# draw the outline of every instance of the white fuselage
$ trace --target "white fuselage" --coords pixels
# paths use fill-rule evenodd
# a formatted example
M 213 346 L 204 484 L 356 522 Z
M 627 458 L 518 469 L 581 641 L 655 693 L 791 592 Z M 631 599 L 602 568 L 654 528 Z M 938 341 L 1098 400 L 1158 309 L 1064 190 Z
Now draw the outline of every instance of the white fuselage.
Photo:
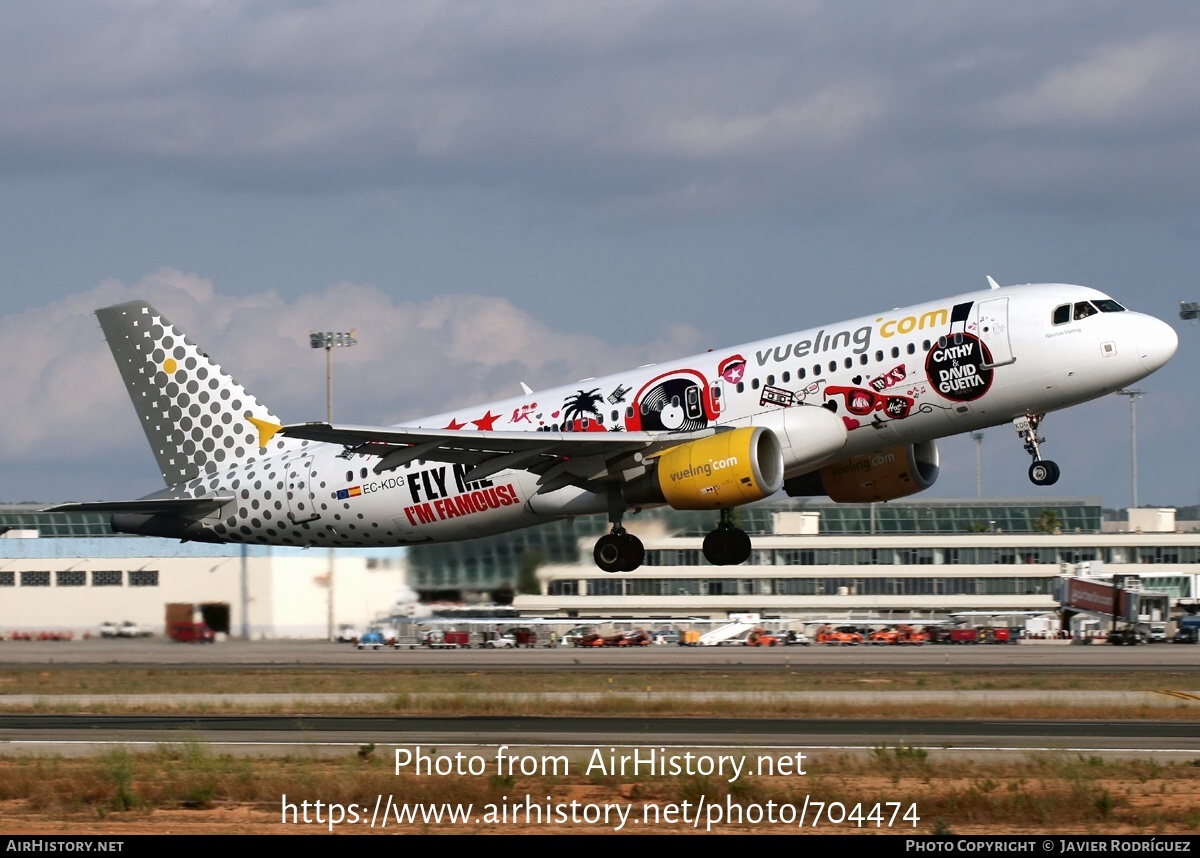
M 427 429 L 547 432 L 675 432 L 718 426 L 772 426 L 786 407 L 820 405 L 835 411 L 847 428 L 844 447 L 834 456 L 791 464 L 788 478 L 844 458 L 998 425 L 1028 414 L 1041 414 L 1096 398 L 1143 378 L 1172 356 L 1176 339 L 1168 325 L 1148 316 L 1124 310 L 1094 288 L 1053 284 L 986 290 L 861 318 L 452 411 L 402 425 Z M 569 515 L 605 512 L 605 495 L 572 486 L 539 494 L 537 476 L 517 467 L 469 484 L 469 467 L 419 459 L 387 472 L 374 474 L 375 457 L 349 452 L 341 446 L 289 438 L 266 453 L 241 459 L 177 489 L 234 494 L 237 507 L 203 523 L 214 538 L 224 541 L 353 546 L 377 546 L 453 540 L 502 532 Z M 1089 302 L 1095 312 L 1076 321 L 1073 306 Z

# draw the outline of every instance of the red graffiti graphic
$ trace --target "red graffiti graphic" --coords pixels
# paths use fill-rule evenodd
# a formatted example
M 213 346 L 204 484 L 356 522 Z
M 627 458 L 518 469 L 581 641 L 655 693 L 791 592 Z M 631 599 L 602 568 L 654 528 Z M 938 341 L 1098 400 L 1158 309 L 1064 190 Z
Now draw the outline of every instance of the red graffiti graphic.
M 824 397 L 842 395 L 844 399 L 847 410 L 856 415 L 862 416 L 881 411 L 893 419 L 902 419 L 908 416 L 914 400 L 900 396 L 882 396 L 869 389 L 835 386 L 829 386 L 824 389 Z

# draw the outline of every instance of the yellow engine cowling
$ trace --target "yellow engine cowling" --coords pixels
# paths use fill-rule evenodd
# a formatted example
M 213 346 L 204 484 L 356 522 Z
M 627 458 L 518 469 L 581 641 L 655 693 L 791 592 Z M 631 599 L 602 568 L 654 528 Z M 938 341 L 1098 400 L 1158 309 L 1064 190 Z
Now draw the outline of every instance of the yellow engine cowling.
M 721 509 L 757 501 L 778 491 L 783 483 L 783 457 L 780 442 L 774 433 L 762 427 L 745 427 L 683 444 L 669 449 L 657 457 L 653 471 L 625 485 L 624 496 L 629 504 L 665 502 L 675 509 Z
M 911 495 L 930 487 L 936 479 L 939 471 L 939 458 L 936 445 L 930 441 L 846 458 L 815 471 L 786 481 L 785 486 L 786 493 L 791 496 L 804 496 L 827 495 L 833 501 L 841 503 L 886 501 Z

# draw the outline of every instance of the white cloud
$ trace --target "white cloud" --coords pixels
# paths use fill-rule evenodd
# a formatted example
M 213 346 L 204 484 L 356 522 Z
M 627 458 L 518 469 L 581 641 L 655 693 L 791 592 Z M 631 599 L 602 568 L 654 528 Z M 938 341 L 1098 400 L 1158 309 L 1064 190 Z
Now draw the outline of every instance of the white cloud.
M 1163 112 L 1179 108 L 1179 98 L 1194 101 L 1187 93 L 1194 90 L 1200 65 L 1200 40 L 1193 34 L 1160 33 L 1126 43 L 1097 46 L 1080 62 L 1050 68 L 1031 89 L 1002 96 L 989 110 L 999 124 L 1006 127 L 1043 126 L 1049 127 L 1109 125 L 1157 115 L 1160 120 L 1170 118 Z
M 691 326 L 673 325 L 651 344 L 619 344 L 568 331 L 553 330 L 502 298 L 469 295 L 439 296 L 416 302 L 395 301 L 373 286 L 343 282 L 288 302 L 272 292 L 233 296 L 219 292 L 208 279 L 164 268 L 129 286 L 109 280 L 84 293 L 0 319 L 0 335 L 11 358 L 0 378 L 0 459 L 42 457 L 52 463 L 56 451 L 69 449 L 74 455 L 100 454 L 127 440 L 137 422 L 93 314 L 96 308 L 139 298 L 149 300 L 213 358 L 286 421 L 324 418 L 324 356 L 310 347 L 308 331 L 357 329 L 359 345 L 335 352 L 335 415 L 345 423 L 399 422 L 464 404 L 480 403 L 517 394 L 521 380 L 538 388 L 700 351 L 698 334 Z

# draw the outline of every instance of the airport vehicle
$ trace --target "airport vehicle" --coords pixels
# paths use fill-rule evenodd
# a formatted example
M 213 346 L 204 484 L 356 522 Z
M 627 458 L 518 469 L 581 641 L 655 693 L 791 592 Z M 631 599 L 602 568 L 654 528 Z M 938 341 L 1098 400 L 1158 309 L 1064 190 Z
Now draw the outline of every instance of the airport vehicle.
M 485 648 L 498 649 L 515 649 L 517 645 L 515 637 L 510 634 L 505 634 L 488 639 L 484 645 Z
M 979 643 L 979 629 L 972 627 L 959 627 L 946 630 L 945 636 L 941 642 L 952 644 L 974 645 Z
M 869 643 L 879 645 L 921 645 L 929 641 L 930 636 L 927 632 L 916 630 L 913 626 L 906 624 L 899 624 L 894 626 L 870 632 L 867 637 Z
M 460 630 L 435 628 L 423 632 L 420 637 L 420 645 L 427 648 L 436 649 L 457 649 L 470 647 L 470 632 Z M 485 642 L 485 647 L 490 642 Z
M 595 628 L 588 626 L 579 626 L 571 629 L 563 635 L 560 641 L 560 646 L 573 646 L 581 638 L 587 635 L 595 633 Z
M 1146 634 L 1148 643 L 1166 643 L 1168 640 L 1166 623 L 1151 623 Z
M 118 628 L 116 633 L 118 637 L 131 638 L 147 637 L 152 636 L 153 632 L 149 629 L 142 626 L 132 621 L 123 621 Z
M 781 645 L 790 646 L 811 646 L 813 641 L 802 631 L 791 629 L 787 629 L 779 631 L 777 638 Z
M 168 629 L 168 636 L 176 642 L 189 643 L 215 643 L 215 632 L 203 622 L 175 622 L 171 623 Z
M 711 565 L 737 565 L 750 558 L 751 539 L 732 522 L 732 508 L 784 491 L 793 496 L 826 495 L 838 502 L 886 501 L 927 489 L 940 472 L 936 439 L 1011 422 L 1030 459 L 1029 478 L 1039 487 L 1055 483 L 1060 468 L 1042 456 L 1040 428 L 1047 413 L 1109 394 L 1150 374 L 1171 359 L 1179 340 L 1163 321 L 1131 311 L 1095 288 L 1058 284 L 1001 287 L 989 278 L 990 288 L 536 392 L 523 385 L 519 395 L 387 427 L 305 423 L 285 424 L 152 306 L 139 300 L 96 311 L 167 487 L 138 500 L 61 504 L 50 510 L 109 512 L 114 531 L 194 541 L 362 547 L 460 540 L 584 514 L 607 513 L 612 529 L 595 542 L 594 560 L 606 572 L 632 571 L 644 560 L 644 545 L 622 525 L 627 511 L 653 505 L 712 511 L 715 525 L 703 541 L 703 555 Z
M 114 638 L 118 636 L 119 632 L 119 628 L 116 623 L 109 621 L 104 621 L 99 628 L 99 636 L 102 638 Z
M 359 636 L 356 645 L 357 649 L 362 650 L 369 648 L 377 651 L 387 644 L 382 632 L 378 629 L 371 629 Z
M 1147 642 L 1146 634 L 1133 626 L 1124 626 L 1126 627 L 1112 629 L 1107 633 L 1106 638 L 1107 643 L 1114 645 L 1131 645 L 1143 644 Z
M 533 648 L 537 646 L 537 634 L 535 630 L 527 627 L 515 627 L 507 630 L 506 634 L 512 635 L 518 647 Z
M 1200 642 L 1200 629 L 1193 627 L 1180 627 L 1172 638 L 1172 643 L 1181 644 L 1195 644 Z
M 820 644 L 846 646 L 851 645 L 860 645 L 864 639 L 862 633 L 855 628 L 846 626 L 834 628 L 829 626 L 822 626 L 816 632 L 816 642 Z
M 742 640 L 746 646 L 757 647 L 771 647 L 776 646 L 779 642 L 778 638 L 773 634 L 761 628 L 755 628 Z

